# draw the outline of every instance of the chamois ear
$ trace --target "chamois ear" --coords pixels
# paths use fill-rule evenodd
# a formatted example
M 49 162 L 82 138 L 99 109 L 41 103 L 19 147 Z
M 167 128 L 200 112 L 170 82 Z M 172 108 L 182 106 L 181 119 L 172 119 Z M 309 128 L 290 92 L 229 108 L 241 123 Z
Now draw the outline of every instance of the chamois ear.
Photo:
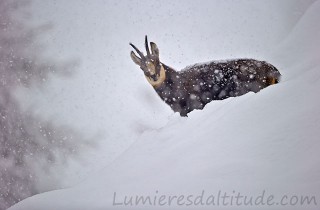
M 130 54 L 132 61 L 133 59 L 133 62 L 140 66 L 141 66 L 141 59 L 137 56 L 135 54 L 132 50 Z
M 157 46 L 154 42 L 150 42 L 152 54 L 157 56 L 159 59 L 159 50 Z

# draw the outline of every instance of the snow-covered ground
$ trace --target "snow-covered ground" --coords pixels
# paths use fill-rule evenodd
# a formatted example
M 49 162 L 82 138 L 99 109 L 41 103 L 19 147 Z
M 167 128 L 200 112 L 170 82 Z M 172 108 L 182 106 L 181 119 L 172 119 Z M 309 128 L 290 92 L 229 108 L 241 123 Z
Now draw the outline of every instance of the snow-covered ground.
M 262 2 L 242 1 L 215 1 L 209 4 L 169 2 L 117 2 L 111 6 L 104 1 L 97 1 L 89 7 L 89 1 L 81 1 L 77 5 L 67 2 L 57 6 L 51 15 L 50 3 L 39 3 L 44 13 L 51 17 L 56 10 L 65 20 L 64 25 L 57 28 L 56 33 L 47 38 L 63 36 L 68 41 L 85 26 L 85 35 L 76 36 L 71 45 L 53 40 L 58 49 L 83 58 L 81 72 L 72 82 L 54 78 L 47 90 L 37 92 L 26 106 L 38 106 L 38 114 L 48 118 L 61 114 L 56 120 L 62 120 L 90 133 L 104 131 L 105 138 L 96 154 L 88 154 L 88 167 L 84 169 L 87 179 L 71 188 L 48 192 L 31 197 L 13 206 L 10 210 L 52 210 L 144 209 L 203 208 L 220 210 L 223 204 L 213 206 L 193 204 L 187 207 L 187 197 L 194 199 L 204 191 L 203 202 L 212 194 L 217 196 L 220 191 L 234 197 L 238 194 L 257 197 L 265 191 L 265 201 L 270 194 L 274 196 L 274 205 L 253 205 L 252 209 L 318 209 L 320 204 L 320 160 L 318 156 L 320 149 L 320 100 L 317 93 L 320 87 L 320 14 L 320 2 L 302 1 L 268 1 Z M 158 44 L 163 62 L 179 69 L 196 62 L 235 57 L 251 57 L 268 61 L 277 67 L 283 76 L 279 84 L 269 87 L 256 94 L 250 93 L 240 97 L 210 103 L 201 111 L 193 111 L 187 119 L 171 113 L 169 107 L 160 100 L 129 57 L 129 40 L 141 47 L 145 33 Z M 317 205 L 277 206 L 284 194 L 290 199 L 294 196 L 315 196 Z M 120 203 L 127 197 L 137 195 L 151 196 L 157 205 L 126 206 Z M 178 205 L 178 198 L 172 198 L 172 204 L 159 205 L 159 198 L 163 196 L 185 196 L 181 201 L 184 205 Z M 245 206 L 228 202 L 224 209 L 249 209 Z M 80 11 L 87 7 L 96 9 L 95 13 L 87 16 Z M 106 21 L 97 20 L 103 13 L 108 13 Z M 97 32 L 93 29 L 107 27 L 111 32 L 105 29 Z M 82 25 L 82 21 L 87 24 L 96 22 L 97 25 Z M 88 176 L 90 169 L 97 172 Z M 25 95 L 24 102 L 31 96 Z M 60 102 L 69 99 L 66 104 Z M 70 33 L 64 32 L 68 27 Z M 78 43 L 84 44 L 77 48 Z

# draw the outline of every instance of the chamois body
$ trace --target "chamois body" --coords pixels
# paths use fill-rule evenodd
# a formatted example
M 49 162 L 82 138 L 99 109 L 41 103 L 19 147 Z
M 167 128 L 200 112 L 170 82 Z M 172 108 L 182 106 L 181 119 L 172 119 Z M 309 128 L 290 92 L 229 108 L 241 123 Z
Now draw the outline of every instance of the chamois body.
M 171 107 L 174 112 L 179 112 L 181 116 L 185 116 L 194 109 L 202 109 L 208 103 L 214 100 L 222 100 L 231 97 L 239 96 L 249 92 L 256 92 L 270 85 L 278 83 L 281 75 L 277 69 L 269 63 L 252 59 L 238 59 L 222 61 L 214 61 L 206 63 L 201 63 L 189 66 L 179 72 L 159 61 L 159 50 L 155 44 L 151 43 L 152 54 L 148 53 L 148 45 L 146 40 L 147 57 L 139 61 L 132 51 L 131 56 L 134 62 L 137 63 L 144 72 L 147 79 L 163 101 L 164 101 Z M 156 55 L 152 58 L 148 60 L 148 56 Z M 144 56 L 141 52 L 137 51 L 140 56 Z M 131 44 L 136 50 L 138 49 Z
M 222 100 L 228 98 L 242 95 L 251 91 L 256 92 L 272 84 L 277 83 L 280 75 L 275 67 L 263 61 L 259 61 L 251 59 L 240 59 L 238 60 L 234 60 L 214 62 L 193 65 L 180 71 L 177 71 L 163 64 L 166 74 L 166 78 L 160 86 L 154 88 L 162 100 L 164 100 L 175 112 L 179 112 L 181 116 L 185 116 L 194 109 L 202 109 L 205 105 L 213 100 Z

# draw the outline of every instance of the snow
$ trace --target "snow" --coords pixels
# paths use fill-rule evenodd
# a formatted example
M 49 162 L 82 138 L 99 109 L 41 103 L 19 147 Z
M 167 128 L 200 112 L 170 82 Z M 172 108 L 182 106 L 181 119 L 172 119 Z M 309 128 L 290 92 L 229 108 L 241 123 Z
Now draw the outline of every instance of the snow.
M 178 206 L 176 201 L 173 205 L 137 206 L 113 205 L 115 192 L 117 200 L 120 204 L 125 196 L 146 195 L 167 195 L 201 195 L 203 190 L 206 194 L 216 194 L 220 191 L 230 194 L 259 195 L 264 191 L 278 198 L 283 195 L 315 195 L 320 206 L 320 160 L 318 156 L 320 149 L 320 101 L 317 93 L 320 87 L 320 27 L 319 23 L 320 1 L 312 3 L 307 11 L 296 19 L 286 36 L 278 38 L 280 44 L 275 44 L 265 52 L 260 52 L 259 56 L 276 66 L 282 74 L 281 83 L 269 87 L 256 94 L 250 93 L 243 96 L 210 103 L 203 110 L 190 113 L 188 118 L 182 118 L 176 114 L 172 115 L 168 106 L 155 95 L 142 76 L 137 76 L 133 73 L 128 73 L 125 80 L 121 79 L 124 74 L 114 76 L 110 79 L 120 79 L 117 88 L 112 88 L 113 82 L 109 86 L 109 100 L 111 108 L 105 112 L 111 116 L 103 127 L 110 129 L 115 128 L 118 132 L 109 132 L 106 142 L 116 141 L 126 146 L 110 146 L 114 149 L 119 149 L 111 160 L 100 159 L 96 166 L 87 166 L 97 172 L 89 175 L 84 181 L 72 187 L 40 194 L 22 201 L 9 209 L 14 210 L 55 210 L 88 209 L 92 210 L 109 209 L 200 209 L 221 209 L 221 206 Z M 164 42 L 158 45 L 163 58 L 174 44 Z M 285 209 L 318 209 L 315 205 L 305 206 L 280 206 Z M 279 209 L 278 205 L 271 206 L 254 206 L 253 209 Z M 245 206 L 227 206 L 223 209 L 249 209 Z M 120 66 L 134 71 L 137 66 L 124 64 Z M 130 60 L 129 52 L 123 56 L 119 60 Z M 133 34 L 142 42 L 144 36 Z M 96 94 L 104 95 L 99 86 Z M 118 97 L 125 98 L 126 101 L 117 102 Z M 193 56 L 192 50 L 187 51 L 189 57 Z M 147 99 L 139 101 L 144 93 Z M 135 124 L 139 132 L 132 131 Z M 167 49 L 161 49 L 162 45 L 167 45 Z M 105 168 L 97 170 L 104 163 Z M 125 93 L 131 88 L 133 93 Z M 154 111 L 158 112 L 155 114 L 147 114 Z M 203 45 L 209 44 L 200 40 Z M 113 107 L 121 104 L 121 108 Z M 241 44 L 239 51 L 244 48 Z M 143 94 L 138 92 L 143 89 Z M 106 105 L 106 101 L 100 104 Z

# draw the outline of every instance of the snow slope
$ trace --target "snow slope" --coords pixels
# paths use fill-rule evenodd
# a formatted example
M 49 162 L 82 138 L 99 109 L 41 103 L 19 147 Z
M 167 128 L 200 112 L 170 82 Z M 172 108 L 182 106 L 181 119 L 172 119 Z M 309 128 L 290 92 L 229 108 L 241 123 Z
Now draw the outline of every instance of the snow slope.
M 320 87 L 320 25 L 318 24 L 320 8 L 320 2 L 318 1 L 312 5 L 295 26 L 292 31 L 278 47 L 267 56 L 283 75 L 283 80 L 279 84 L 265 89 L 258 94 L 251 93 L 237 98 L 233 98 L 208 104 L 203 111 L 192 112 L 188 118 L 182 118 L 177 115 L 172 116 L 167 124 L 159 129 L 146 131 L 121 155 L 107 167 L 80 184 L 72 188 L 54 191 L 34 196 L 25 200 L 10 208 L 10 210 L 57 210 L 76 210 L 125 209 L 169 209 L 176 208 L 185 209 L 186 206 L 169 205 L 161 206 L 113 206 L 114 191 L 117 193 L 116 201 L 121 202 L 125 195 L 131 196 L 140 195 L 200 195 L 203 189 L 206 194 L 216 194 L 219 190 L 231 194 L 235 191 L 247 195 L 258 195 L 264 190 L 278 198 L 282 195 L 315 195 L 320 206 L 320 160 L 318 156 L 320 149 L 320 100 L 317 92 Z M 315 206 L 303 206 L 296 205 L 281 208 L 294 209 L 319 209 Z M 254 209 L 281 209 L 278 205 L 271 206 L 255 206 Z M 232 206 L 228 205 L 223 209 L 249 209 L 245 206 Z M 221 206 L 200 206 L 206 209 L 221 209 Z M 187 208 L 199 209 L 199 206 L 192 205 Z

